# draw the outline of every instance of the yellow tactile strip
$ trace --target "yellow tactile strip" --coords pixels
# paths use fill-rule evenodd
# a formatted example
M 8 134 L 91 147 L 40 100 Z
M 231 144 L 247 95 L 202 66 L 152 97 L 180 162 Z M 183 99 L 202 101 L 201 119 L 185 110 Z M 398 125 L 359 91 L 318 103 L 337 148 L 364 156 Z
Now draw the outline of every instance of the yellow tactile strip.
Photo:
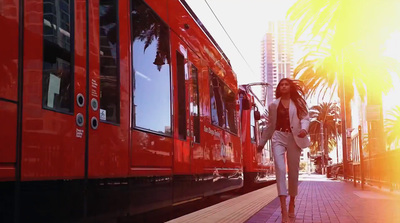
M 188 222 L 192 223 L 197 222 L 206 223 L 215 222 L 221 223 L 225 222 L 230 223 L 240 223 L 244 222 L 277 197 L 277 192 L 275 184 L 254 191 L 237 197 L 200 210 L 178 218 L 168 221 L 168 223 L 173 223 Z

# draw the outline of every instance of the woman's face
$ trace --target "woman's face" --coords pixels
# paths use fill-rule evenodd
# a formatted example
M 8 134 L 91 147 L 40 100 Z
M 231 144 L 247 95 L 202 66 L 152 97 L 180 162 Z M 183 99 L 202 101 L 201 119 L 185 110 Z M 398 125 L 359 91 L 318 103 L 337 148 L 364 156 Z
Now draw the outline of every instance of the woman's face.
M 288 81 L 284 80 L 280 83 L 280 86 L 279 86 L 281 94 L 288 94 L 290 91 L 290 85 Z

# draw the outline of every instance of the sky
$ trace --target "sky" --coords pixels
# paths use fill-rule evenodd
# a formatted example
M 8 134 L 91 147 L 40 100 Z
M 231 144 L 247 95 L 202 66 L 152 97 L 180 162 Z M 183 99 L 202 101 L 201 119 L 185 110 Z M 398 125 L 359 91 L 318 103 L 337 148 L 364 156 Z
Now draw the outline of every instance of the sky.
M 261 41 L 267 30 L 269 21 L 285 19 L 288 8 L 296 1 L 292 0 L 200 0 L 185 0 L 189 5 L 199 18 L 203 24 L 211 34 L 231 61 L 232 67 L 237 75 L 239 84 L 258 82 L 261 80 Z M 213 11 L 223 26 L 223 29 L 213 14 Z M 224 28 L 229 35 L 225 33 Z
M 258 82 L 261 80 L 261 41 L 267 30 L 269 21 L 282 20 L 286 18 L 287 11 L 297 0 L 196 0 L 186 0 L 186 1 L 223 50 L 230 60 L 233 68 L 237 75 L 239 84 Z M 385 112 L 399 104 L 394 98 L 400 94 L 400 79 L 394 76 L 394 88 L 390 90 L 389 94 L 383 96 L 383 104 Z M 396 58 L 400 61 L 400 45 L 396 43 L 400 42 L 400 33 L 395 33 L 392 39 L 387 41 L 387 51 L 386 55 Z M 323 101 L 329 101 L 329 97 L 324 99 L 315 97 L 308 99 L 308 103 L 312 105 L 317 104 Z M 299 46 L 295 46 L 294 53 L 294 62 L 296 63 L 303 53 Z M 213 15 L 213 11 L 219 20 Z M 333 101 L 339 100 L 335 97 Z M 219 22 L 224 26 L 222 28 Z

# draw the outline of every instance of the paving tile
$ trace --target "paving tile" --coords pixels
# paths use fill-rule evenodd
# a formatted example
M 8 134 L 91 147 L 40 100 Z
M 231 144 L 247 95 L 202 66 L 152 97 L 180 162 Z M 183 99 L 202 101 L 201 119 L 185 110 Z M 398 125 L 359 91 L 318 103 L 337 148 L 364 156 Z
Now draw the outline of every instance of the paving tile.
M 395 197 L 384 194 L 377 191 L 363 190 L 354 187 L 352 183 L 348 183 L 340 181 L 331 181 L 320 176 L 320 180 L 301 181 L 299 185 L 299 193 L 296 199 L 296 218 L 290 222 L 314 223 L 317 222 L 348 223 L 393 222 L 400 223 L 400 201 L 399 196 Z M 270 217 L 273 221 L 267 218 L 267 222 L 281 222 L 279 200 L 276 200 L 273 206 L 268 205 L 264 208 L 270 212 L 275 209 Z M 290 202 L 288 197 L 287 203 Z
M 375 190 L 363 190 L 354 187 L 352 183 L 328 180 L 322 176 L 314 175 L 310 175 L 308 180 L 306 176 L 299 184 L 299 193 L 296 199 L 296 206 L 295 210 L 296 218 L 290 220 L 291 223 L 314 223 L 318 222 L 327 223 L 400 223 L 400 196 L 390 196 L 386 193 L 381 193 Z M 280 202 L 276 192 L 276 185 L 270 186 L 218 204 L 170 221 L 171 223 L 188 222 L 213 222 L 240 223 L 244 222 L 249 223 L 280 223 L 281 219 Z M 286 202 L 289 203 L 289 196 Z

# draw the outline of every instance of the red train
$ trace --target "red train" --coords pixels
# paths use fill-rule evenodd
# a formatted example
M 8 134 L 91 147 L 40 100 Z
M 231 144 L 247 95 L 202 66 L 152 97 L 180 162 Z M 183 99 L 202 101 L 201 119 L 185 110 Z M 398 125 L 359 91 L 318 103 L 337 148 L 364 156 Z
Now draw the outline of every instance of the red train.
M 75 0 L 0 0 L 0 26 L 6 31 L 0 38 L 0 218 L 6 222 L 54 222 L 101 218 L 108 215 L 131 215 L 243 187 L 243 175 L 259 179 L 271 172 L 271 164 L 260 160 L 270 155 L 255 151 L 254 138 L 258 133 L 254 111 L 254 100 L 249 91 L 242 91 L 240 100 L 236 77 L 227 58 L 184 0 L 101 0 L 97 1 Z M 253 135 L 247 134 L 250 128 L 256 129 Z
M 240 115 L 241 127 L 241 132 L 243 153 L 244 185 L 246 190 L 255 188 L 260 186 L 264 186 L 276 182 L 272 151 L 271 141 L 269 140 L 262 151 L 258 151 L 257 148 L 262 129 L 266 128 L 266 122 L 265 118 L 268 114 L 260 114 L 265 112 L 265 100 L 260 100 L 253 91 L 253 87 L 256 88 L 260 86 L 266 88 L 271 86 L 266 83 L 254 83 L 239 86 L 239 99 L 241 103 Z

